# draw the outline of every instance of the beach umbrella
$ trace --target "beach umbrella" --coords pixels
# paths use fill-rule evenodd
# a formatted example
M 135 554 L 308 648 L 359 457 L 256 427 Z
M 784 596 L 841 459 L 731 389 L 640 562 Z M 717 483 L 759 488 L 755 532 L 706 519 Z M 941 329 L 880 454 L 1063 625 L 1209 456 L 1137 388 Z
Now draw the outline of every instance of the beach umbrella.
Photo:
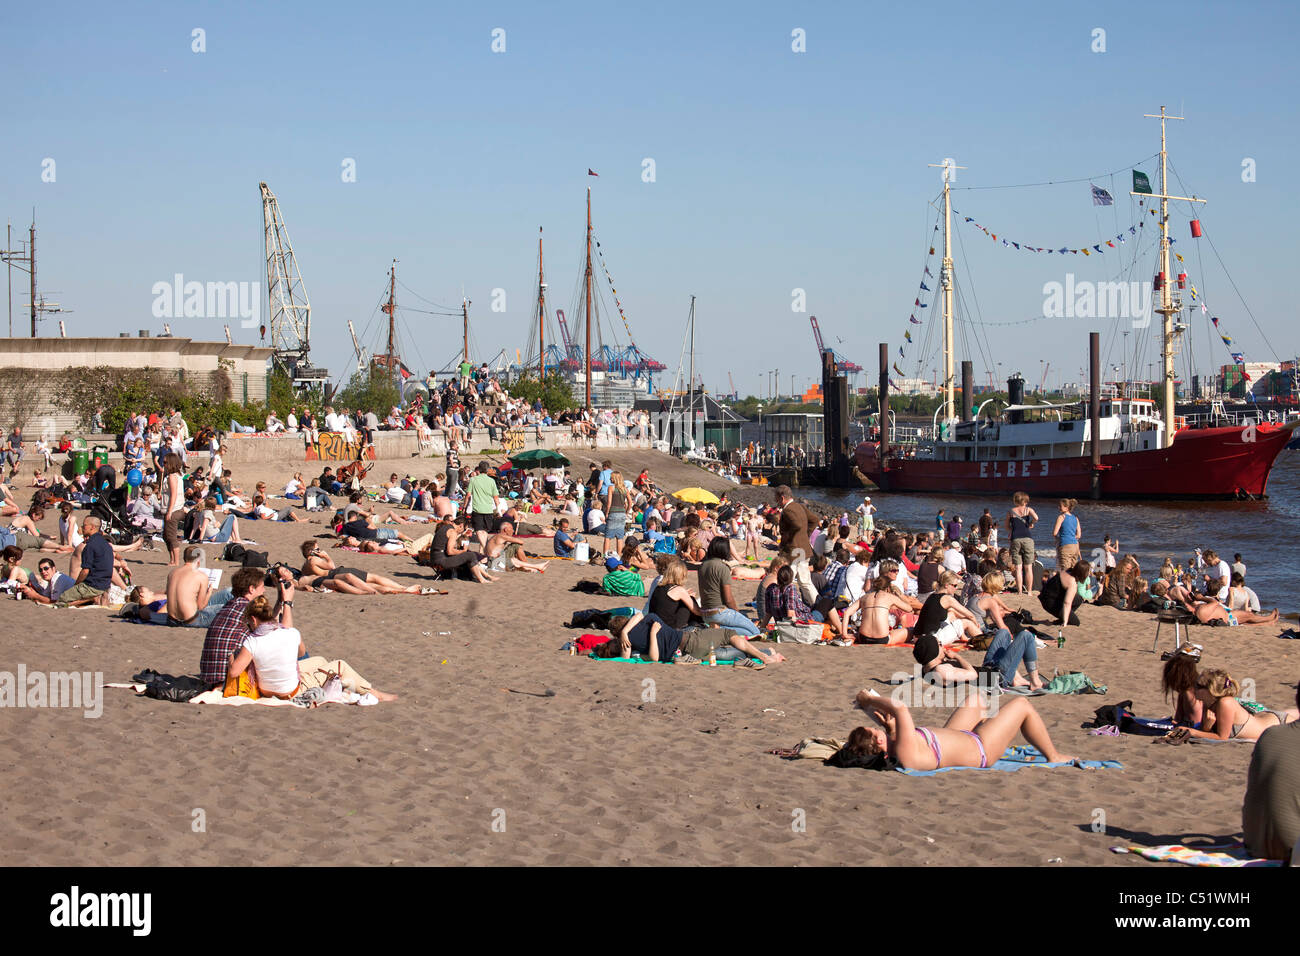
M 696 504 L 700 503 L 713 504 L 719 503 L 719 498 L 712 493 L 702 488 L 696 487 L 692 487 L 682 489 L 674 493 L 673 497 L 688 503 Z
M 519 468 L 560 467 L 571 465 L 569 459 L 557 451 L 546 449 L 533 449 L 510 456 L 510 460 L 514 466 Z

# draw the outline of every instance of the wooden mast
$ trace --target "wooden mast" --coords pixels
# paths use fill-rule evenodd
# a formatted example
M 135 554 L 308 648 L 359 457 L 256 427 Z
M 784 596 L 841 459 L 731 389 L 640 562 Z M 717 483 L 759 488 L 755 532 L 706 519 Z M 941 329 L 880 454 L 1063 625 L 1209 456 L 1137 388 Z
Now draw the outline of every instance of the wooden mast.
M 388 301 L 382 309 L 388 316 L 388 330 L 386 360 L 387 367 L 390 380 L 395 376 L 394 356 L 395 343 L 395 263 L 390 269 L 390 293 Z
M 587 193 L 586 263 L 585 270 L 586 330 L 585 357 L 585 406 L 587 410 L 591 411 L 591 379 L 592 361 L 591 357 L 592 291 L 592 269 L 591 250 L 592 246 L 591 207 L 591 190 L 588 186 Z

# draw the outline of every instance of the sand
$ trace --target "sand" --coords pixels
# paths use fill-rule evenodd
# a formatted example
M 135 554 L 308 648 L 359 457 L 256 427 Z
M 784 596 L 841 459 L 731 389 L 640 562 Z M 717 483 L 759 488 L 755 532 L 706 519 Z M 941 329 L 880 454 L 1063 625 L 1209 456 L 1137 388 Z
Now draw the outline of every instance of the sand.
M 1250 744 L 1166 745 L 1141 737 L 1093 738 L 1081 726 L 1100 705 L 1131 699 L 1140 715 L 1164 716 L 1152 617 L 1088 607 L 1063 648 L 1040 651 L 1042 669 L 1083 670 L 1110 689 L 1108 695 L 1035 698 L 1058 748 L 1088 758 L 1121 760 L 1124 770 L 1032 769 L 1015 774 L 960 772 L 922 778 L 783 760 L 763 753 L 813 735 L 844 736 L 859 722 L 848 705 L 854 693 L 912 665 L 909 649 L 780 646 L 790 662 L 762 670 L 596 662 L 559 650 L 576 632 L 562 626 L 579 607 L 616 607 L 626 601 L 569 592 L 575 582 L 596 577 L 596 570 L 555 561 L 544 576 L 511 573 L 495 584 L 449 583 L 450 596 L 368 598 L 302 593 L 294 608 L 310 652 L 344 659 L 399 701 L 370 708 L 207 707 L 138 698 L 128 690 L 106 690 L 102 718 L 86 720 L 78 709 L 0 711 L 0 749 L 8 755 L 8 783 L 0 797 L 0 865 L 361 864 L 671 864 L 1078 865 L 1151 866 L 1107 849 L 1122 842 L 1157 843 L 1237 835 Z M 105 610 L 59 611 L 5 599 L 0 670 L 101 670 L 108 681 L 126 680 L 143 666 L 177 674 L 196 671 L 203 632 L 114 622 Z M 1193 630 L 1208 663 L 1255 681 L 1259 699 L 1273 707 L 1292 706 L 1300 645 L 1277 639 L 1277 626 Z M 287 561 L 302 539 L 325 531 L 318 514 L 314 524 L 249 523 L 244 533 Z M 426 573 L 407 558 L 336 553 L 336 561 L 379 569 L 404 583 L 422 582 Z M 644 460 L 661 476 L 725 488 L 692 467 L 640 452 L 618 456 L 627 473 Z M 136 555 L 135 582 L 161 588 L 167 559 L 161 550 Z M 283 483 L 283 468 L 250 466 L 235 475 L 246 489 L 259 478 Z M 439 461 L 379 463 L 377 479 L 394 470 L 433 475 Z M 919 712 L 931 724 L 947 716 L 938 709 Z M 738 582 L 743 601 L 754 585 Z

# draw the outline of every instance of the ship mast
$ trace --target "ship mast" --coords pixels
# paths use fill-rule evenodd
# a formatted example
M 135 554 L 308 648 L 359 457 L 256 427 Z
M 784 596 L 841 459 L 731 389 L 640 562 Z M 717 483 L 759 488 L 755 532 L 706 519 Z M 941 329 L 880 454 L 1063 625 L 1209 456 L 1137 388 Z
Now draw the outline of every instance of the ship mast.
M 590 413 L 591 407 L 591 378 L 592 362 L 591 357 L 592 261 L 591 257 L 592 239 L 591 212 L 591 190 L 588 186 L 587 193 L 586 263 L 585 268 L 585 290 L 586 310 L 585 317 L 586 341 L 584 353 L 585 357 L 585 407 Z
M 941 278 L 943 298 L 944 335 L 943 340 L 944 362 L 944 421 L 951 421 L 955 416 L 954 393 L 953 272 L 951 241 L 951 213 L 950 182 L 955 176 L 955 170 L 967 168 L 954 165 L 954 160 L 948 159 L 940 164 L 927 164 L 932 167 L 943 169 L 944 234 L 944 256 L 942 261 Z
M 387 339 L 386 364 L 389 379 L 396 377 L 394 359 L 396 348 L 395 315 L 396 311 L 395 296 L 395 259 L 394 265 L 390 266 L 390 293 L 387 301 L 380 309 L 388 315 L 388 332 Z
M 1166 120 L 1184 120 L 1184 117 L 1166 115 L 1166 107 L 1162 105 L 1160 114 L 1144 114 L 1144 118 L 1159 118 L 1161 123 L 1160 178 L 1161 193 L 1151 198 L 1159 198 L 1161 204 L 1159 220 L 1160 231 L 1161 305 L 1155 310 L 1163 316 L 1162 341 L 1163 373 L 1163 390 L 1162 399 L 1165 430 L 1165 447 L 1171 445 L 1174 439 L 1175 399 L 1175 381 L 1174 354 L 1176 330 L 1173 317 L 1181 310 L 1181 302 L 1176 303 L 1173 299 L 1170 262 L 1170 241 L 1168 235 L 1168 201 L 1172 199 L 1193 202 L 1206 202 L 1198 198 L 1169 195 L 1167 189 Z M 1132 190 L 1129 195 L 1141 195 Z
M 544 328 L 545 306 L 544 302 L 545 298 L 546 284 L 544 280 L 543 257 L 543 246 L 542 227 L 539 227 L 539 271 L 538 304 L 539 332 L 539 380 L 545 380 L 545 332 Z

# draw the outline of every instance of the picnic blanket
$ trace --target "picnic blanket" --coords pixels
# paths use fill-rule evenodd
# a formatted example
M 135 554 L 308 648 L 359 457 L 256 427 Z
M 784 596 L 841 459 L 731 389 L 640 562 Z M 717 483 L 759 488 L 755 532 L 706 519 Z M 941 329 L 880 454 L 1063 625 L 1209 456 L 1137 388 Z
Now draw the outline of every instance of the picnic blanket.
M 1073 761 L 1048 762 L 1042 753 L 1033 746 L 1010 746 L 999 759 L 987 768 L 969 767 L 945 767 L 932 770 L 914 770 L 899 766 L 895 768 L 902 773 L 914 776 L 927 776 L 957 770 L 992 770 L 1012 772 L 1029 767 L 1064 767 L 1071 766 L 1086 769 L 1122 769 L 1122 763 L 1111 760 L 1100 761 L 1077 759 Z
M 1279 867 L 1284 864 L 1280 861 L 1252 857 L 1241 842 L 1234 843 L 1193 847 L 1177 844 L 1150 847 L 1136 846 L 1111 846 L 1111 852 L 1133 854 L 1153 862 L 1170 862 L 1199 867 Z

